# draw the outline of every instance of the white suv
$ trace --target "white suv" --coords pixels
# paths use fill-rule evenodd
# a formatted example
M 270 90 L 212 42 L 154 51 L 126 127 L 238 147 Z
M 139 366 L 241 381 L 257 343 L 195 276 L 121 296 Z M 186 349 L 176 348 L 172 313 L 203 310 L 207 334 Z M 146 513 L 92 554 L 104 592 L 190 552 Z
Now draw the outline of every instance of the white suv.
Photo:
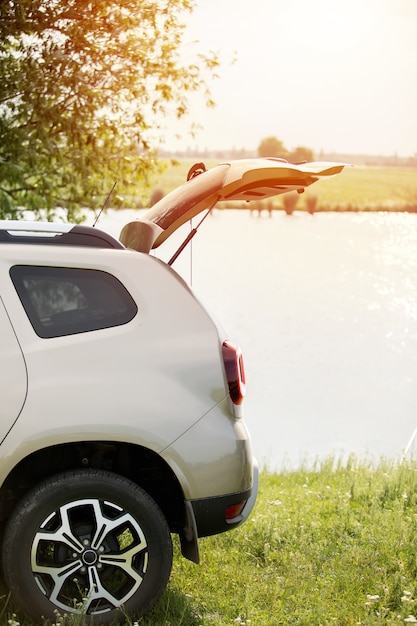
M 320 177 L 340 172 L 343 165 L 306 164 L 298 167 L 275 159 L 228 162 L 206 171 L 202 164 L 192 170 L 189 181 L 156 204 L 143 219 L 127 224 L 118 240 L 93 227 L 10 221 L 0 222 L 0 325 L 1 331 L 0 518 L 4 525 L 1 559 L 5 580 L 17 604 L 34 619 L 84 610 L 93 622 L 108 623 L 123 617 L 123 612 L 145 614 L 165 589 L 172 565 L 171 533 L 179 534 L 183 556 L 199 562 L 198 538 L 235 528 L 248 517 L 256 499 L 257 473 L 249 436 L 241 414 L 246 381 L 241 352 L 219 328 L 179 275 L 167 264 L 148 254 L 189 218 L 225 199 L 257 199 L 295 189 L 300 191 Z

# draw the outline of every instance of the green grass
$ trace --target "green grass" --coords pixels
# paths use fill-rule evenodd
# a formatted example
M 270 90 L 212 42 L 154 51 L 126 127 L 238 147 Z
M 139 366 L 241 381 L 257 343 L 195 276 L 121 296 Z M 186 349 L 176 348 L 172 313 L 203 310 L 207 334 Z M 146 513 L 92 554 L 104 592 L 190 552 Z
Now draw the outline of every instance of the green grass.
M 262 474 L 260 499 L 251 520 L 237 532 L 204 540 L 202 548 L 204 560 L 196 580 L 187 564 L 179 562 L 172 580 L 172 586 L 187 571 L 181 587 L 190 597 L 202 619 L 188 624 L 233 624 L 235 620 L 264 626 L 282 624 L 318 625 L 397 624 L 414 612 L 413 601 L 416 596 L 417 475 L 414 467 L 383 464 L 378 469 L 349 462 L 346 467 L 335 467 L 330 462 L 312 471 L 285 472 L 279 475 Z
M 331 210 L 336 211 L 351 210 L 355 211 L 366 210 L 417 210 L 417 168 L 375 167 L 354 166 L 356 167 L 346 167 L 342 173 L 332 178 L 314 183 L 305 193 L 300 195 L 296 209 L 305 209 L 305 198 L 311 194 L 317 196 L 318 202 L 317 210 Z M 165 194 L 185 182 L 188 170 L 195 161 L 183 159 L 175 166 L 167 164 L 165 171 L 152 182 L 153 189 L 161 189 Z M 274 209 L 282 208 L 282 196 L 277 196 L 273 201 Z M 213 167 L 218 161 L 206 161 L 206 168 Z M 238 204 L 236 208 L 243 205 Z
M 275 626 L 279 625 L 328 626 L 385 626 L 411 623 L 412 616 L 417 616 L 417 467 L 410 463 L 397 465 L 382 461 L 377 465 L 352 459 L 343 465 L 325 461 L 313 468 L 272 474 L 265 471 L 261 474 L 259 498 L 252 516 L 248 522 L 235 531 L 201 540 L 202 562 L 198 567 L 182 558 L 176 542 L 174 566 L 169 586 L 154 610 L 147 618 L 136 620 L 142 626 L 199 626 L 228 625 Z M 0 624 L 6 624 L 14 609 L 10 603 L 2 612 Z M 30 623 L 16 615 L 13 620 L 23 626 Z M 135 619 L 126 618 L 126 624 L 132 625 Z M 83 623 L 67 620 L 66 625 Z

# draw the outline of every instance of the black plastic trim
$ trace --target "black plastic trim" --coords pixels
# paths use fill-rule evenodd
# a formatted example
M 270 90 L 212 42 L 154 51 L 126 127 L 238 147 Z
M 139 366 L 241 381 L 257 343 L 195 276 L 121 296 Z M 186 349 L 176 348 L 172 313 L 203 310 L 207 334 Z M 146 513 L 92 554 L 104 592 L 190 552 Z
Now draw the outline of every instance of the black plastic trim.
M 228 506 L 240 503 L 249 499 L 253 490 L 249 489 L 244 491 L 216 497 L 193 500 L 191 501 L 198 533 L 198 537 L 203 537 L 228 531 L 244 522 L 246 518 L 244 511 L 237 517 L 232 519 L 226 520 L 226 510 Z
M 8 230 L 0 230 L 0 243 L 5 243 L 63 245 L 70 245 L 75 246 L 123 249 L 124 247 L 119 241 L 107 233 L 98 229 L 89 226 L 75 225 L 67 232 L 50 235 L 34 234 L 33 235 L 25 233 L 20 234 L 15 230 L 12 235 Z

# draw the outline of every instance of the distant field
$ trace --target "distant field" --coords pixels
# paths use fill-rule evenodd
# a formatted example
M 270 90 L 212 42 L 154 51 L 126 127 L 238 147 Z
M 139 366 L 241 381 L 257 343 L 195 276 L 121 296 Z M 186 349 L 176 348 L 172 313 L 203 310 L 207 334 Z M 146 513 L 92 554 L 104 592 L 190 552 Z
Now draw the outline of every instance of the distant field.
M 305 199 L 310 195 L 317 195 L 317 210 L 330 210 L 337 211 L 350 210 L 354 211 L 365 210 L 407 210 L 417 212 L 417 168 L 388 168 L 355 166 L 347 168 L 338 176 L 314 184 L 303 194 L 298 197 L 296 209 L 305 209 Z M 169 165 L 165 171 L 153 184 L 152 189 L 161 189 L 165 194 L 185 182 L 188 170 L 197 159 L 192 160 L 181 160 L 177 166 Z M 273 199 L 273 208 L 282 208 L 282 196 L 278 196 Z M 218 161 L 207 160 L 205 164 L 207 168 L 216 165 Z M 239 203 L 234 207 L 246 206 Z

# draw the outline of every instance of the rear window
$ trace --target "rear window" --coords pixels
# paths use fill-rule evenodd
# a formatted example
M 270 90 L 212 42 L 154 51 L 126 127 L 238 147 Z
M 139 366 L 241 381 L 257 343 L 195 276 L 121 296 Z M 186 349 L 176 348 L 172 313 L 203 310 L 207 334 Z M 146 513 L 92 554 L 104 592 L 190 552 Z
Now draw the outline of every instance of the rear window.
M 19 265 L 11 268 L 10 275 L 28 317 L 37 335 L 43 338 L 49 338 L 75 334 L 107 328 L 125 324 L 132 320 L 137 312 L 137 306 L 130 294 L 118 279 L 106 272 L 97 270 L 57 267 L 27 266 Z

